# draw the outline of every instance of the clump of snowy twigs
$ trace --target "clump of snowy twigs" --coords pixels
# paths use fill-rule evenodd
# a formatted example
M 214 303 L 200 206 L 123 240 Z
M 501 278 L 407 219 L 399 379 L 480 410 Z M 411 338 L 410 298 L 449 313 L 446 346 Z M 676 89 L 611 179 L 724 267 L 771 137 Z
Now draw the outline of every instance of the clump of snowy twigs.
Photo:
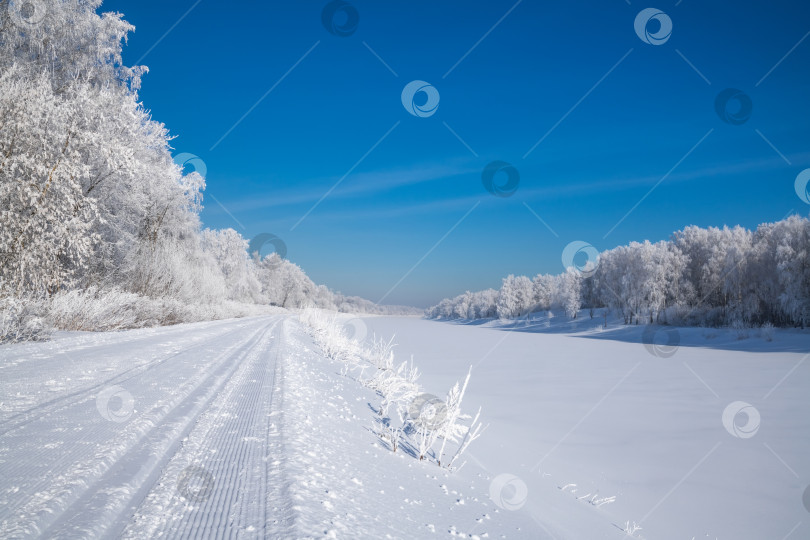
M 770 342 L 773 341 L 775 329 L 774 325 L 769 322 L 765 322 L 760 328 L 760 337 L 766 341 Z
M 43 308 L 42 303 L 30 299 L 0 298 L 0 343 L 11 343 L 25 341 L 33 341 L 46 339 L 50 332 L 42 314 Z
M 636 538 L 635 534 L 643 528 L 634 521 L 632 523 L 628 520 L 625 524 L 624 529 L 625 534 L 631 537 Z M 642 538 L 639 534 L 638 538 L 641 540 Z
M 474 417 L 462 413 L 461 405 L 471 374 L 469 370 L 462 384 L 456 383 L 444 399 L 425 393 L 417 382 L 420 374 L 412 359 L 399 363 L 395 361 L 393 338 L 386 340 L 375 336 L 368 345 L 348 337 L 337 316 L 317 309 L 304 309 L 299 318 L 308 328 L 310 333 L 327 357 L 343 363 L 342 374 L 354 373 L 361 384 L 376 391 L 381 398 L 375 432 L 395 452 L 400 448 L 421 460 L 433 460 L 439 466 L 454 470 L 457 462 L 472 442 L 480 436 L 485 428 L 480 421 L 480 408 Z
M 111 331 L 209 320 L 265 314 L 269 308 L 252 304 L 227 300 L 222 300 L 216 303 L 185 303 L 173 297 L 152 298 L 113 287 L 104 288 L 92 286 L 86 289 L 61 291 L 50 298 L 47 302 L 47 321 L 50 326 L 63 330 L 96 331 Z
M 730 325 L 732 329 L 738 340 L 746 340 L 749 336 L 749 328 L 747 324 L 741 319 L 734 319 Z

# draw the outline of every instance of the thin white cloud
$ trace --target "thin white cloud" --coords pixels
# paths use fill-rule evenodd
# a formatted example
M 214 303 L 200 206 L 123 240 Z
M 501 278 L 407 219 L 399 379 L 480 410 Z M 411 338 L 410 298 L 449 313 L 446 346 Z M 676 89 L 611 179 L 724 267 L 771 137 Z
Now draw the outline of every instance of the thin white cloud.
M 335 198 L 341 198 L 366 196 L 406 186 L 445 180 L 454 177 L 473 173 L 478 175 L 480 167 L 460 162 L 447 164 L 434 164 L 394 170 L 365 172 L 352 174 L 344 185 L 331 196 Z M 305 191 L 300 188 L 305 187 L 300 183 L 293 189 L 263 196 L 253 196 L 230 200 L 225 204 L 231 212 L 235 213 L 267 208 L 284 207 L 307 203 L 317 200 L 323 190 L 333 184 L 337 177 L 330 177 L 310 180 L 305 183 L 309 187 Z
M 454 165 L 431 165 L 391 171 L 364 172 L 353 175 L 352 185 L 335 194 L 335 198 L 357 198 L 382 192 L 399 187 L 446 180 L 458 176 L 480 174 L 480 166 L 473 167 L 465 163 L 460 166 Z M 543 185 L 542 179 L 536 182 L 530 177 L 522 177 L 523 185 L 515 196 L 525 201 L 572 198 L 590 194 L 616 192 L 649 186 L 660 180 L 659 174 L 639 177 L 606 178 L 587 182 L 570 182 L 560 183 L 558 178 L 552 179 L 554 185 Z M 372 206 L 359 210 L 356 204 L 344 210 L 320 212 L 312 218 L 319 220 L 371 219 L 447 211 L 468 206 L 479 200 L 485 200 L 491 196 L 481 188 L 479 193 L 414 203 L 404 204 L 391 200 L 379 200 Z M 693 181 L 700 179 L 726 177 L 744 173 L 766 172 L 784 168 L 784 163 L 778 156 L 766 159 L 754 159 L 675 173 L 666 180 L 667 184 Z M 297 192 L 283 195 L 279 197 L 249 198 L 229 202 L 225 204 L 231 212 L 244 212 L 267 208 L 283 208 L 312 201 L 318 194 L 310 192 Z M 794 163 L 810 163 L 810 153 L 801 153 L 790 156 Z M 286 223 L 290 218 L 284 210 L 265 223 Z M 325 179 L 314 183 L 325 186 L 331 179 Z M 529 182 L 541 184 L 541 187 L 527 188 Z

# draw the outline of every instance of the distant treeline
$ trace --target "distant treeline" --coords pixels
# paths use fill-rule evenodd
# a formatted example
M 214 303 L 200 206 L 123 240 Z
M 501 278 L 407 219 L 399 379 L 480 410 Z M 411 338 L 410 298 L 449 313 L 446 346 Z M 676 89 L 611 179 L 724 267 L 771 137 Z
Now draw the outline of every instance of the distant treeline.
M 673 234 L 669 241 L 634 243 L 602 252 L 595 261 L 581 267 L 571 267 L 559 275 L 538 275 L 533 278 L 511 275 L 505 278 L 500 289 L 465 293 L 426 310 L 426 317 L 437 319 L 519 318 L 533 312 L 557 309 L 574 318 L 582 308 L 605 309 L 622 317 L 626 324 L 652 323 L 709 326 L 756 326 L 764 324 L 804 327 L 810 323 L 810 220 L 793 216 L 778 222 L 762 224 L 754 232 L 741 227 L 705 228 L 691 226 Z

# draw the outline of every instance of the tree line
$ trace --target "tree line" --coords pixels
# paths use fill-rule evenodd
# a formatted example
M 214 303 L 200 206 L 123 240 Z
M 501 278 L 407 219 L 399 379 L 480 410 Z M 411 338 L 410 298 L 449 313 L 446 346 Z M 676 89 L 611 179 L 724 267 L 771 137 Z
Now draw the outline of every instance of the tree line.
M 244 304 L 295 307 L 310 305 L 339 310 L 383 312 L 387 309 L 358 298 L 346 297 L 314 284 L 298 266 L 275 255 L 263 258 L 247 252 L 248 242 L 233 230 L 203 230 L 199 216 L 206 180 L 196 172 L 186 173 L 172 160 L 171 136 L 165 125 L 155 120 L 137 97 L 146 66 L 127 67 L 122 60 L 122 46 L 133 27 L 118 13 L 97 13 L 101 0 L 67 0 L 30 4 L 0 0 L 0 310 L 6 320 L 38 303 L 47 311 L 49 303 L 61 300 L 60 309 L 69 311 L 65 298 L 71 298 L 76 310 L 87 308 L 87 302 L 105 303 L 127 298 L 151 315 L 136 318 L 134 324 L 158 324 L 244 313 Z
M 504 278 L 500 289 L 465 293 L 451 299 L 445 299 L 425 312 L 428 318 L 441 319 L 519 318 L 537 311 L 560 310 L 573 319 L 584 309 L 602 309 L 620 316 L 626 324 L 664 324 L 698 326 L 754 326 L 765 325 L 805 327 L 810 323 L 810 220 L 794 215 L 778 222 L 761 224 L 754 232 L 739 226 L 718 228 L 690 226 L 674 233 L 668 241 L 632 243 L 601 252 L 596 260 L 570 267 L 558 275 L 543 274 L 532 277 L 510 275 Z

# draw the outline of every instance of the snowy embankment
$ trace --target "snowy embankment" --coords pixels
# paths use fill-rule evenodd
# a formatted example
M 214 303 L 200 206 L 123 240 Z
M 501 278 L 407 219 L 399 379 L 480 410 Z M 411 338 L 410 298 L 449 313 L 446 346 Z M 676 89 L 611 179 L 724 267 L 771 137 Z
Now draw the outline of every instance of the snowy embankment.
M 111 333 L 61 333 L 51 342 L 8 345 L 0 351 L 0 537 L 215 537 L 296 538 L 304 537 L 409 538 L 472 534 L 491 537 L 536 538 L 538 526 L 528 515 L 503 512 L 488 498 L 490 479 L 473 463 L 456 474 L 402 452 L 393 454 L 372 430 L 378 396 L 341 372 L 341 364 L 324 357 L 295 317 L 279 315 Z
M 803 330 L 776 330 L 770 341 L 757 330 L 729 330 L 663 327 L 625 326 L 613 320 L 589 319 L 586 310 L 575 320 L 536 315 L 520 322 L 476 321 L 441 322 L 400 318 L 361 318 L 365 335 L 396 335 L 397 354 L 406 358 L 413 354 L 423 372 L 421 383 L 430 389 L 447 387 L 472 363 L 472 376 L 465 400 L 466 409 L 481 408 L 489 429 L 468 451 L 492 479 L 492 495 L 505 514 L 528 514 L 558 539 L 611 538 L 679 539 L 794 540 L 810 537 L 810 467 L 806 458 L 810 453 L 810 334 Z

